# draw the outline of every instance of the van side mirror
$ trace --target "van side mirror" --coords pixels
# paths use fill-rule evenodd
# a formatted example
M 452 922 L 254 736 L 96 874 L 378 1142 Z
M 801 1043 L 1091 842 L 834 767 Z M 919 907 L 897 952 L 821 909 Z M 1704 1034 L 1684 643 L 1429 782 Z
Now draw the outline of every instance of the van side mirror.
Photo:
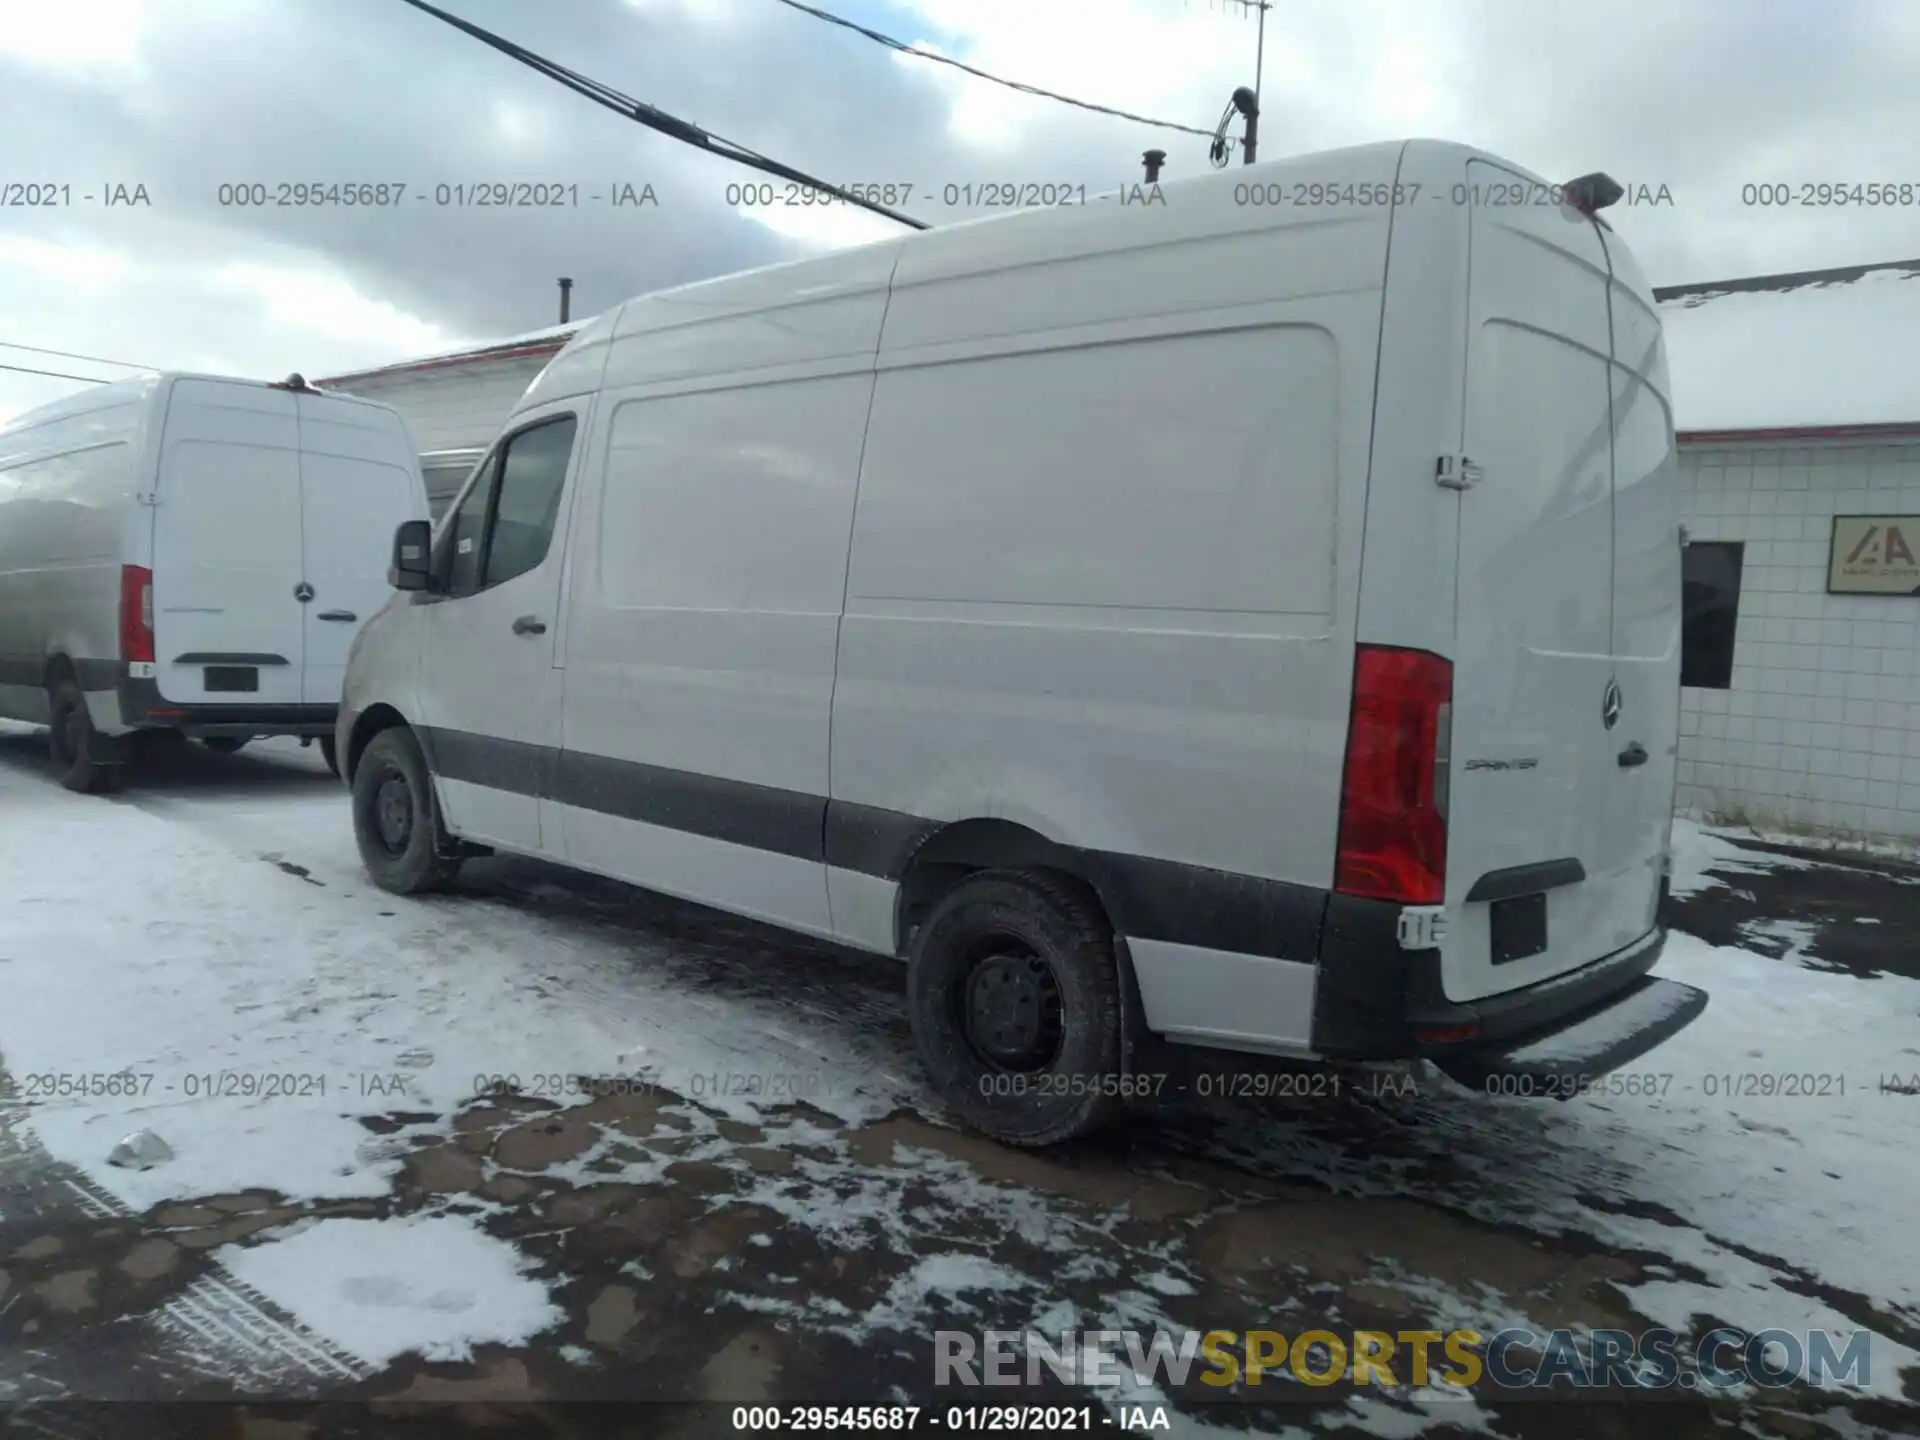
M 395 532 L 388 581 L 393 588 L 404 591 L 425 591 L 431 589 L 431 526 L 427 520 L 411 519 L 400 523 Z

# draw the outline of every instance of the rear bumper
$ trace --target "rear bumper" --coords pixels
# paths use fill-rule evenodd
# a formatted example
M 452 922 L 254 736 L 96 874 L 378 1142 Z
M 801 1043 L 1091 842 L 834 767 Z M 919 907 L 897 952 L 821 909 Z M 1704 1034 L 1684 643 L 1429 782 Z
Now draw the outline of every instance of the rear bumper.
M 332 736 L 338 711 L 337 704 L 179 704 L 163 698 L 154 679 L 124 677 L 117 685 L 122 724 L 130 728 L 172 728 L 194 736 L 249 737 L 267 735 Z
M 1551 980 L 1467 1002 L 1448 1001 L 1441 986 L 1439 952 L 1400 950 L 1395 930 L 1398 906 L 1334 895 L 1329 902 L 1316 985 L 1313 1050 L 1328 1057 L 1353 1060 L 1428 1059 L 1470 1084 L 1500 1073 L 1559 1073 L 1569 1064 L 1592 1076 L 1626 1063 L 1678 1032 L 1705 1008 L 1705 992 L 1648 977 L 1664 948 L 1667 932 L 1659 926 L 1628 947 Z
M 1493 1093 L 1566 1099 L 1584 1090 L 1586 1081 L 1625 1066 L 1685 1028 L 1707 1007 L 1706 992 L 1674 981 L 1646 976 L 1570 1021 L 1554 1021 L 1539 1034 L 1436 1058 L 1439 1068 L 1461 1084 Z

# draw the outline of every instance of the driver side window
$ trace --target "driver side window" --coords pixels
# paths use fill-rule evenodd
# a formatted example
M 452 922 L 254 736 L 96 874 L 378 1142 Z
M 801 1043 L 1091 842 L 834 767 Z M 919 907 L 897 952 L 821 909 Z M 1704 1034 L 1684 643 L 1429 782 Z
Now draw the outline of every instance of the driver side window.
M 471 595 L 479 589 L 484 546 L 486 520 L 498 470 L 498 452 L 485 459 L 477 477 L 455 509 L 447 515 L 434 558 L 434 570 L 444 583 L 444 593 L 451 598 Z
M 443 519 L 443 528 L 435 539 L 433 570 L 446 597 L 459 599 L 499 585 L 537 568 L 549 554 L 577 428 L 577 416 L 567 413 L 535 422 L 503 439 L 482 462 L 470 487 Z

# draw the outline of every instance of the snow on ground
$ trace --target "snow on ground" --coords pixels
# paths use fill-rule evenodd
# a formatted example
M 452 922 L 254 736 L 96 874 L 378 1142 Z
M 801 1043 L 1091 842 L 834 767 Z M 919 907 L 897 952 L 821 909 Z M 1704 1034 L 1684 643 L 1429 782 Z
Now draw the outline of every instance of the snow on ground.
M 1738 846 L 1724 834 L 1689 819 L 1675 818 L 1672 827 L 1672 895 L 1681 899 L 1713 886 L 1729 884 L 1722 875 L 1760 874 L 1777 869 L 1811 869 L 1817 862 L 1808 859 L 1755 851 Z
M 914 1268 L 894 1282 L 884 1300 L 859 1322 L 857 1329 L 862 1336 L 876 1330 L 907 1331 L 924 1311 L 930 1299 L 937 1296 L 956 1303 L 963 1314 L 971 1308 L 960 1297 L 972 1292 L 1022 1291 L 1033 1288 L 1034 1278 L 969 1252 L 924 1256 Z
M 1707 1016 L 1644 1061 L 1646 1068 L 1672 1072 L 1689 1091 L 1680 1104 L 1634 1112 L 1650 1165 L 1656 1152 L 1665 1163 L 1669 1194 L 1685 1179 L 1687 1201 L 1746 1244 L 1795 1261 L 1823 1279 L 1890 1305 L 1920 1310 L 1920 1231 L 1912 1225 L 1913 1197 L 1920 1192 L 1920 1110 L 1911 1097 L 1879 1090 L 1883 1075 L 1920 1071 L 1920 982 L 1888 976 L 1867 983 L 1842 978 L 1674 935 L 1657 973 L 1711 990 Z M 1671 1162 L 1669 1144 L 1685 1147 L 1686 1163 Z
M 856 1043 L 774 1002 L 716 1001 L 674 983 L 673 960 L 615 934 L 601 936 L 499 905 L 455 898 L 411 902 L 373 890 L 358 871 L 342 790 L 324 786 L 218 814 L 217 835 L 149 813 L 136 798 L 82 800 L 32 777 L 0 769 L 0 863 L 10 898 L 0 916 L 0 1052 L 32 1107 L 33 1128 L 54 1159 L 70 1163 L 135 1210 L 169 1198 L 267 1187 L 294 1199 L 385 1194 L 395 1163 L 357 1119 L 398 1110 L 449 1113 L 473 1095 L 482 1077 L 517 1074 L 530 1094 L 541 1077 L 647 1075 L 686 1094 L 693 1075 L 776 1072 L 822 1076 L 811 1102 L 853 1121 L 894 1107 L 900 1079 L 875 1070 Z M 105 1165 L 112 1144 L 143 1125 L 162 1135 L 178 1159 L 143 1173 Z M 264 863 L 251 846 L 267 839 L 298 850 L 316 885 Z M 750 1118 L 755 1098 L 707 1095 L 707 1103 Z
M 522 1273 L 526 1262 L 512 1246 L 490 1236 L 465 1217 L 413 1217 L 382 1220 L 327 1219 L 296 1227 L 257 1245 L 225 1247 L 215 1254 L 237 1278 L 299 1317 L 315 1333 L 374 1367 L 411 1351 L 436 1362 L 466 1360 L 478 1343 L 520 1344 L 565 1318 L 542 1283 Z
M 0 913 L 0 1048 L 44 1146 L 137 1211 L 166 1199 L 266 1187 L 295 1198 L 385 1194 L 396 1163 L 359 1116 L 457 1109 L 481 1075 L 652 1074 L 683 1094 L 696 1073 L 822 1073 L 818 1107 L 857 1123 L 918 1099 L 917 1080 L 846 1016 L 780 994 L 715 996 L 687 979 L 730 942 L 689 932 L 671 941 L 468 896 L 408 902 L 365 883 L 337 787 L 249 788 L 243 773 L 219 800 L 160 789 L 109 800 L 70 796 L 36 775 L 0 766 L 0 863 L 10 902 Z M 1911 1322 L 1920 1314 L 1920 1238 L 1910 1220 L 1920 1182 L 1920 1100 L 1879 1091 L 1882 1076 L 1920 1073 L 1920 983 L 1893 975 L 1862 981 L 1675 934 L 1657 973 L 1708 990 L 1701 1020 L 1632 1067 L 1657 1093 L 1600 1093 L 1561 1104 L 1463 1094 L 1420 1102 L 1419 1142 L 1449 1159 L 1443 1177 L 1410 1178 L 1418 1164 L 1354 1151 L 1312 1123 L 1261 1123 L 1257 1168 L 1351 1194 L 1408 1195 L 1540 1235 L 1572 1233 L 1675 1263 L 1627 1296 L 1648 1319 L 1684 1329 L 1700 1314 L 1748 1328 L 1855 1330 L 1860 1323 L 1821 1298 L 1833 1286 Z M 408 1223 L 329 1220 L 220 1255 L 238 1275 L 341 1345 L 372 1360 L 415 1347 L 432 1353 L 539 1330 L 551 1304 L 505 1244 L 444 1215 Z M 840 1246 L 894 1243 L 919 1259 L 883 1302 L 886 1325 L 907 1330 L 938 1296 L 1053 1302 L 1046 1277 L 1022 1274 L 932 1240 L 961 1213 L 1061 1256 L 1059 1279 L 1087 1261 L 1085 1220 L 1022 1187 L 990 1183 L 953 1158 L 901 1150 L 888 1168 L 806 1158 L 737 1196 Z M 1686 821 L 1675 823 L 1675 893 L 1814 861 L 1752 852 Z M 1189 1283 L 1187 1257 L 1158 1245 L 1132 1255 L 1139 1273 L 1099 1278 L 1129 1325 Z M 150 1172 L 121 1171 L 103 1163 L 115 1140 L 144 1125 L 164 1136 L 178 1157 Z M 1882 1335 L 1873 1346 L 1873 1389 L 1897 1395 L 1899 1369 L 1920 1359 Z M 820 1299 L 789 1317 L 871 1336 L 876 1322 Z M 696 1112 L 687 1160 L 719 1155 L 729 1143 L 708 1116 Z M 132 1077 L 138 1094 L 63 1094 L 61 1087 L 109 1073 Z M 834 1147 L 792 1116 L 769 1126 L 819 1150 Z M 1456 1296 L 1460 1314 L 1495 1314 L 1502 1296 Z M 702 1102 L 753 1115 L 751 1098 Z M 1762 930 L 1792 945 L 1800 934 L 1780 922 Z M 241 1093 L 208 1099 L 227 1074 Z M 938 1203 L 906 1203 L 916 1182 Z M 594 1152 L 570 1162 L 583 1184 Z
M 1841 863 L 1854 856 L 1901 861 L 1911 864 L 1920 863 L 1920 843 L 1892 840 L 1859 838 L 1850 836 L 1818 836 L 1761 825 L 1743 825 L 1737 828 L 1727 827 L 1719 833 L 1739 836 L 1765 844 L 1796 847 L 1830 854 Z
M 1850 1291 L 1897 1315 L 1920 1316 L 1920 1233 L 1912 1224 L 1913 1196 L 1920 1191 L 1920 1102 L 1879 1088 L 1883 1075 L 1920 1072 L 1920 982 L 1890 976 L 1863 983 L 1675 933 L 1656 973 L 1709 991 L 1705 1016 L 1617 1076 L 1643 1075 L 1659 1094 L 1588 1096 L 1561 1103 L 1477 1098 L 1434 1117 L 1458 1138 L 1470 1180 L 1454 1198 L 1490 1218 L 1551 1233 L 1573 1228 L 1620 1248 L 1672 1256 L 1706 1277 L 1657 1280 L 1624 1290 L 1635 1309 L 1655 1323 L 1685 1329 L 1703 1313 L 1747 1329 L 1856 1331 L 1861 1323 L 1812 1293 L 1827 1285 Z M 1880 1335 L 1874 1340 L 1871 1392 L 1901 1397 L 1900 1369 L 1920 1364 L 1920 1355 Z M 1536 1136 L 1523 1164 L 1515 1151 L 1528 1132 Z M 1513 1125 L 1512 1143 L 1500 1143 L 1502 1123 Z

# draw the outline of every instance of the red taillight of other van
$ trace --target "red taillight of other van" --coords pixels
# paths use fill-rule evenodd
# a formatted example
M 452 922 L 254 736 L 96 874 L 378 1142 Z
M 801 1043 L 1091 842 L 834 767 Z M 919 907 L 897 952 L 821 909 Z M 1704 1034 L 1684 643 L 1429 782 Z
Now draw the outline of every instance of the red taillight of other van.
M 1361 645 L 1356 655 L 1352 710 L 1345 758 L 1335 885 L 1338 893 L 1414 905 L 1437 905 L 1443 900 L 1446 853 L 1447 772 L 1452 692 L 1452 664 L 1425 651 Z
M 120 637 L 121 659 L 131 662 L 153 662 L 155 657 L 153 623 L 152 577 L 148 568 L 123 564 L 121 575 L 120 610 Z

